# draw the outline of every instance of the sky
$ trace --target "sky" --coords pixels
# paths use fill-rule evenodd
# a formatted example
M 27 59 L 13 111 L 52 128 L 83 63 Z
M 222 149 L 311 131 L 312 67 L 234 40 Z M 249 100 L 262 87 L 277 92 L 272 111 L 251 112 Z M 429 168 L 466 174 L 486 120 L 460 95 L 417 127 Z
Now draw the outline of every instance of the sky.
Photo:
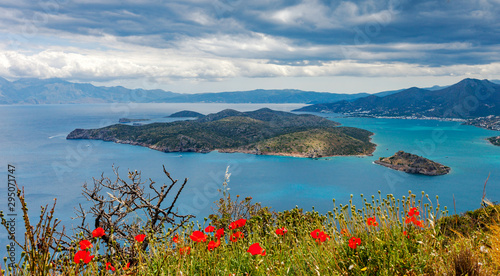
M 162 89 L 182 93 L 233 91 L 257 89 L 296 89 L 336 93 L 375 92 L 405 88 L 414 86 L 425 87 L 454 84 L 464 78 L 500 79 L 500 0 L 375 0 L 353 1 L 291 0 L 86 0 L 1 0 L 0 8 L 0 77 L 12 80 L 23 78 L 60 78 L 70 81 L 109 86 L 121 85 L 130 88 Z

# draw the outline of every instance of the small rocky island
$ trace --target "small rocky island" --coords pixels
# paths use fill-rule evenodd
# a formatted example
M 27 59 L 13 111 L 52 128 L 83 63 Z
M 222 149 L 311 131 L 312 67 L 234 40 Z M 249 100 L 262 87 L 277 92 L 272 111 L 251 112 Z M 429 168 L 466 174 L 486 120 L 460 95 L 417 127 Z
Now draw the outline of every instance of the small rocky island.
M 370 137 L 373 133 L 362 129 L 350 127 L 340 127 L 338 123 L 319 116 L 304 114 L 299 115 L 287 112 L 275 111 L 265 108 L 256 111 L 242 112 L 229 109 L 193 120 L 162 123 L 155 123 L 139 126 L 117 124 L 97 129 L 76 129 L 68 135 L 66 139 L 88 139 L 109 141 L 126 144 L 137 145 L 165 152 L 196 152 L 205 153 L 215 150 L 222 152 L 237 152 L 261 155 L 277 155 L 314 158 L 342 155 L 371 155 L 375 149 L 376 145 L 370 142 Z
M 166 117 L 171 118 L 200 118 L 206 116 L 202 114 L 194 111 L 184 110 L 172 114 Z
M 378 160 L 374 161 L 374 163 L 391 168 L 392 169 L 408 173 L 415 174 L 420 174 L 432 176 L 442 175 L 450 173 L 451 168 L 417 155 L 411 154 L 403 151 L 399 151 L 390 157 L 382 157 Z
M 491 137 L 487 139 L 491 143 L 496 146 L 500 146 L 500 136 L 496 136 L 498 137 Z

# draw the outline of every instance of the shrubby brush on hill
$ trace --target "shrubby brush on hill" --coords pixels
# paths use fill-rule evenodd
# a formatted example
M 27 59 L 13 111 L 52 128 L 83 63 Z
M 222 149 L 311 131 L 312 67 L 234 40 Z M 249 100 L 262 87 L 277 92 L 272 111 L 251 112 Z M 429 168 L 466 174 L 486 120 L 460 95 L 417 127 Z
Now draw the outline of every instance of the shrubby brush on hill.
M 157 187 L 153 181 L 147 184 L 141 181 L 140 172 L 130 171 L 126 180 L 116 174 L 116 181 L 105 178 L 96 181 L 93 188 L 83 190 L 94 204 L 91 208 L 93 225 L 81 224 L 76 235 L 71 237 L 56 233 L 57 222 L 53 221 L 53 208 L 49 213 L 43 207 L 39 223 L 34 227 L 30 227 L 24 193 L 19 190 L 17 194 L 23 209 L 27 232 L 25 241 L 18 241 L 24 252 L 16 267 L 11 270 L 2 270 L 1 275 L 379 275 L 497 275 L 500 271 L 500 245 L 499 206 L 490 203 L 479 209 L 462 215 L 449 216 L 446 207 L 441 208 L 437 196 L 434 202 L 424 193 L 417 195 L 409 192 L 408 196 L 396 199 L 393 195 L 365 197 L 361 195 L 362 205 L 355 206 L 352 197 L 348 204 L 338 204 L 333 200 L 332 210 L 323 215 L 313 210 L 306 212 L 298 208 L 277 212 L 253 202 L 251 197 L 231 197 L 228 187 L 229 175 L 226 171 L 226 180 L 220 189 L 221 199 L 217 201 L 215 213 L 202 222 L 186 221 L 190 216 L 170 213 L 186 182 L 179 187 L 172 202 L 166 207 L 160 203 L 178 182 L 165 171 L 172 184 Z M 145 212 L 145 220 L 123 220 L 134 211 Z

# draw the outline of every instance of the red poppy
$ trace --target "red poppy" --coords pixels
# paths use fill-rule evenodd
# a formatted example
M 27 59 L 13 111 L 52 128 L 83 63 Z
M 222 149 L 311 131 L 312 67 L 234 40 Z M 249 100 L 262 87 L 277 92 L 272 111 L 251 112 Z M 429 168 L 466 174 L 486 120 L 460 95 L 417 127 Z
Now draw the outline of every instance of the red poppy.
M 276 234 L 278 235 L 282 235 L 286 234 L 288 230 L 284 227 L 276 229 Z
M 110 262 L 107 262 L 106 265 L 106 270 L 110 270 L 115 271 L 115 267 L 112 266 Z
M 81 242 L 80 240 L 79 246 L 80 244 L 80 249 L 83 250 L 85 250 L 93 247 L 93 246 L 90 241 L 86 240 L 82 240 Z
M 403 230 L 403 235 L 407 237 L 409 237 L 409 234 L 408 236 L 406 229 L 404 232 Z
M 416 218 L 414 216 L 410 217 L 407 216 L 405 222 L 407 224 L 414 222 L 413 223 L 417 222 L 416 221 Z
M 182 255 L 186 255 L 190 254 L 190 252 L 191 248 L 188 246 L 180 248 L 179 249 L 179 253 Z
M 237 240 L 241 238 L 241 239 L 244 238 L 244 234 L 243 233 L 238 231 L 238 232 L 233 233 L 230 237 L 230 239 L 232 242 L 236 242 Z
M 259 244 L 260 243 L 255 243 L 251 245 L 247 251 L 248 252 L 253 255 L 260 255 L 265 256 L 266 254 L 266 250 L 262 248 Z
M 94 257 L 94 255 L 90 255 L 90 252 L 89 252 L 85 250 L 81 250 L 77 252 L 74 257 L 74 261 L 77 265 L 78 264 L 81 262 L 85 262 L 83 263 L 88 264 Z
M 205 228 L 205 232 L 210 233 L 215 231 L 215 227 L 210 225 Z
M 416 220 L 415 222 L 414 220 L 414 223 L 415 225 L 423 228 L 424 226 L 423 221 Z
M 217 241 L 218 242 L 212 241 L 209 242 L 207 248 L 209 249 L 207 250 L 212 250 L 220 246 L 221 243 L 219 238 Z
M 130 262 L 129 261 L 123 269 L 124 270 L 128 270 L 130 266 Z
M 356 249 L 358 245 L 361 245 L 361 240 L 360 238 L 352 237 L 349 241 L 349 247 L 353 248 L 351 249 Z
M 179 243 L 179 239 L 178 235 L 175 235 L 172 239 L 173 242 L 175 243 Z
M 104 236 L 105 234 L 105 232 L 103 228 L 100 227 L 96 228 L 96 229 L 92 231 L 92 234 L 94 238 L 98 238 Z
M 218 239 L 220 239 L 223 235 L 224 237 L 224 229 L 222 228 L 220 229 L 218 229 L 215 234 L 214 237 Z
M 310 234 L 312 237 L 312 238 L 317 239 L 319 235 L 319 232 L 322 232 L 318 229 L 313 230 Z
M 374 215 L 373 217 L 369 217 L 367 220 L 367 225 L 370 226 L 378 226 L 378 221 L 377 223 L 376 218 Z
M 318 230 L 320 229 L 314 229 L 310 234 L 316 241 L 316 242 L 320 244 L 320 243 L 324 242 L 328 239 L 330 239 L 329 234 L 328 236 L 325 232 Z
M 207 237 L 207 235 L 200 231 L 194 231 L 190 237 L 193 241 L 198 242 L 205 242 Z
M 417 208 L 415 207 L 413 207 L 413 209 L 412 207 L 408 213 L 408 216 L 419 216 L 419 212 Z
M 146 236 L 145 234 L 140 234 L 136 236 L 135 235 L 135 240 L 138 242 L 143 242 Z
M 230 224 L 229 229 L 234 229 L 242 227 L 246 224 L 246 219 L 240 219 L 235 221 Z

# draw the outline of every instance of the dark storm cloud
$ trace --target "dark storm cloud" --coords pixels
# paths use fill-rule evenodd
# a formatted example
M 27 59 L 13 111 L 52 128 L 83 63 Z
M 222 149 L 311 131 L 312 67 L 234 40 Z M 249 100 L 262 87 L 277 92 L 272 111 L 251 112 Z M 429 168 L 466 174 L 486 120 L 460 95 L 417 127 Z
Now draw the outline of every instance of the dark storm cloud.
M 181 76 L 206 76 L 221 77 L 241 75 L 243 71 L 250 75 L 302 75 L 301 71 L 295 68 L 312 66 L 321 74 L 342 74 L 343 70 L 332 68 L 318 68 L 326 64 L 348 61 L 349 66 L 355 63 L 364 64 L 374 63 L 395 64 L 403 63 L 413 67 L 437 67 L 442 66 L 481 65 L 500 62 L 499 46 L 500 38 L 500 0 L 494 0 L 375 0 L 353 1 L 297 0 L 256 0 L 252 1 L 234 0 L 171 0 L 167 1 L 151 0 L 121 1 L 76 0 L 12 1 L 8 0 L 0 2 L 0 9 L 4 14 L 0 24 L 5 32 L 24 32 L 30 24 L 34 25 L 32 37 L 40 44 L 55 37 L 57 41 L 52 46 L 71 45 L 77 48 L 84 44 L 86 39 L 97 48 L 112 49 L 116 44 L 117 51 L 133 51 L 136 58 L 140 57 L 143 47 L 158 51 L 167 51 L 163 57 L 173 57 L 175 64 L 186 64 L 186 56 L 194 68 L 207 68 L 189 71 Z M 121 66 L 133 68 L 133 75 L 141 75 L 144 69 L 152 75 L 179 70 L 172 68 L 160 68 L 164 64 L 130 64 L 125 60 L 121 60 Z M 69 61 L 66 69 L 77 70 L 79 66 L 73 66 Z M 16 59 L 10 54 L 5 59 L 11 62 Z M 40 64 L 47 64 L 45 56 L 39 60 Z M 287 69 L 276 67 L 281 65 L 294 66 Z M 78 38 L 78 43 L 72 45 L 73 36 Z M 61 58 L 68 59 L 63 48 Z M 220 66 L 220 59 L 228 62 Z M 214 63 L 221 68 L 213 70 Z M 94 49 L 86 44 L 84 49 Z M 307 71 L 312 74 L 317 71 Z

